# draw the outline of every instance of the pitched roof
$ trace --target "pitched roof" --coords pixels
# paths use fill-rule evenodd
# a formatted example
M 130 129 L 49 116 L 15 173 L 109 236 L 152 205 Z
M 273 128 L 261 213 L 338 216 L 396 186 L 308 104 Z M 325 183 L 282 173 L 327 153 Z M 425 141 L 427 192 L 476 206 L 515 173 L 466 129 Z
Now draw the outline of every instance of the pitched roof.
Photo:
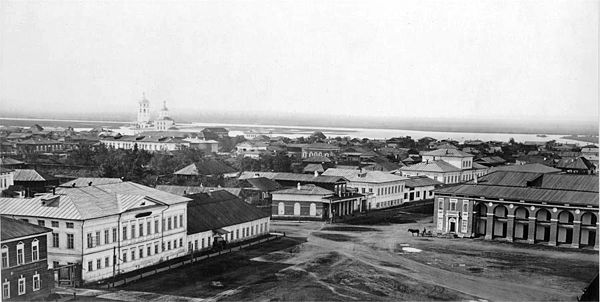
M 66 187 L 80 187 L 92 185 L 102 185 L 115 183 L 119 183 L 124 182 L 119 178 L 107 178 L 87 177 L 82 177 L 67 182 L 62 184 L 61 185 L 61 186 Z
M 313 184 L 309 184 L 300 186 L 300 190 L 296 187 L 284 189 L 277 191 L 271 192 L 274 194 L 283 194 L 306 195 L 320 195 L 324 196 L 333 194 L 335 192 L 320 187 Z
M 0 158 L 0 165 L 18 165 L 25 164 L 25 162 L 24 162 L 10 158 Z
M 501 198 L 509 200 L 522 200 L 532 202 L 547 202 L 561 204 L 586 205 L 598 206 L 599 200 L 599 196 L 597 192 L 588 192 L 560 190 L 525 187 L 516 187 L 500 186 L 480 184 L 464 184 L 462 185 L 448 187 L 436 190 L 436 194 L 447 194 L 465 196 L 483 197 L 490 198 Z
M 3 242 L 8 240 L 15 239 L 32 235 L 41 234 L 47 233 L 52 231 L 52 229 L 33 224 L 23 221 L 2 216 L 0 217 L 1 233 L 0 237 Z
M 561 169 L 570 169 L 587 170 L 591 170 L 595 168 L 595 165 L 590 162 L 590 161 L 583 157 L 579 157 L 575 158 L 564 158 L 559 161 L 556 165 L 556 168 Z
M 225 190 L 236 196 L 239 196 L 241 192 L 241 188 L 223 187 L 215 187 L 193 186 L 188 186 L 166 185 L 157 185 L 155 189 L 181 196 L 186 196 L 191 194 L 202 193 L 207 193 L 220 190 Z
M 434 172 L 458 172 L 463 170 L 454 166 L 442 160 L 433 160 L 435 161 L 423 162 L 408 166 L 402 167 L 401 166 L 400 170 L 405 171 L 411 171 Z
M 522 187 L 533 187 L 546 189 L 561 190 L 575 191 L 598 192 L 599 185 L 598 182 L 598 176 L 590 175 L 556 174 L 551 174 L 524 172 L 497 171 L 478 178 L 478 183 L 486 185 L 499 186 Z
M 413 177 L 408 177 L 405 182 L 405 186 L 408 188 L 422 187 L 427 186 L 435 186 L 442 185 L 444 184 L 440 182 L 430 178 L 426 176 L 411 176 Z
M 0 212 L 9 215 L 33 216 L 64 219 L 81 220 L 107 216 L 125 212 L 133 206 L 145 204 L 150 205 L 170 205 L 189 201 L 189 199 L 131 182 L 118 183 L 94 186 L 88 186 L 76 188 L 66 188 L 60 187 L 56 189 L 56 195 L 48 194 L 30 199 L 6 198 L 0 198 Z
M 332 162 L 330 158 L 329 157 L 321 156 L 313 156 L 305 159 L 303 159 L 303 162 L 323 163 L 328 163 Z
M 256 188 L 262 191 L 268 192 L 278 190 L 282 187 L 278 183 L 272 180 L 265 177 L 256 177 L 254 178 L 249 178 L 245 180 L 247 182 L 255 188 Z
M 365 171 L 345 169 L 331 168 L 325 171 L 322 175 L 331 176 L 341 176 L 347 179 L 351 182 L 357 182 L 380 183 L 391 182 L 405 180 L 408 178 L 386 172 L 378 171 Z
M 444 148 L 442 149 L 438 149 L 431 151 L 421 153 L 422 156 L 437 156 L 456 157 L 473 157 L 473 155 L 459 150 L 457 149 L 448 148 Z
M 322 165 L 320 164 L 313 163 L 309 164 L 303 168 L 303 172 L 323 172 L 325 171 Z
M 248 171 L 243 171 L 238 178 L 240 180 L 257 177 L 265 177 L 271 179 L 273 179 L 278 172 L 268 172 Z
M 199 162 L 191 164 L 173 173 L 179 175 L 192 175 L 196 176 L 203 175 L 215 175 L 231 173 L 236 172 L 235 169 L 213 158 L 204 159 Z
M 194 194 L 189 196 L 192 200 L 188 203 L 187 216 L 187 234 L 193 234 L 252 221 L 259 219 L 270 217 L 270 215 L 243 201 L 234 195 L 223 190 L 207 193 L 202 193 Z
M 33 169 L 15 169 L 13 178 L 15 182 L 18 181 L 44 181 L 53 180 L 56 179 L 52 176 L 41 173 Z
M 522 172 L 545 173 L 557 173 L 562 171 L 560 169 L 556 169 L 545 165 L 537 163 L 531 163 L 533 164 L 518 165 L 514 165 L 500 166 L 492 168 L 491 171 L 507 171 Z
M 345 177 L 337 176 L 332 176 L 322 175 L 316 176 L 307 174 L 287 173 L 276 173 L 272 180 L 279 181 L 291 181 L 298 182 L 321 183 L 336 183 L 342 181 L 346 181 Z
M 314 144 L 310 144 L 303 146 L 303 148 L 308 149 L 313 149 L 332 150 L 338 150 L 340 149 L 338 146 L 330 144 L 324 143 L 312 143 Z

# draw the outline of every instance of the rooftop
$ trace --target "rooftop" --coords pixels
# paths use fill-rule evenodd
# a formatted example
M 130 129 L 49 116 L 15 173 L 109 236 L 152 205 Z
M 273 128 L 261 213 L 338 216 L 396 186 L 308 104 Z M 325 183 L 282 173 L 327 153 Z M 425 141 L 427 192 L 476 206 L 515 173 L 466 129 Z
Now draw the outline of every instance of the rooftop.
M 42 234 L 52 232 L 52 229 L 40 226 L 23 221 L 10 218 L 8 217 L 2 216 L 0 217 L 1 233 L 1 240 L 2 242 L 23 237 L 39 234 Z
M 448 148 L 444 148 L 442 149 L 437 149 L 432 151 L 424 152 L 420 155 L 425 156 L 436 156 L 455 157 L 473 157 L 473 155 L 459 150 L 457 149 Z
M 325 171 L 322 175 L 329 176 L 341 176 L 347 179 L 352 182 L 359 182 L 378 183 L 393 182 L 405 180 L 408 178 L 386 172 L 378 171 L 365 171 L 345 169 L 334 168 L 330 168 Z
M 411 171 L 434 172 L 459 172 L 463 170 L 454 166 L 442 160 L 433 160 L 435 161 L 423 162 L 412 165 L 399 168 L 402 171 Z
M 209 158 L 211 159 L 204 159 L 199 162 L 191 164 L 173 173 L 179 175 L 191 175 L 195 176 L 204 175 L 218 175 L 222 174 L 233 173 L 237 171 L 235 169 L 215 159 Z
M 55 177 L 38 172 L 36 170 L 32 169 L 15 169 L 13 179 L 16 183 L 18 181 L 22 182 L 29 181 L 44 181 L 53 180 L 56 178 Z
M 202 193 L 207 193 L 215 191 L 222 190 L 229 192 L 235 196 L 239 196 L 242 188 L 218 187 L 191 186 L 164 185 L 157 185 L 155 189 L 169 193 L 181 196 L 186 196 L 191 194 Z
M 216 229 L 243 223 L 260 219 L 270 217 L 269 213 L 264 212 L 253 206 L 248 204 L 229 192 L 222 190 L 209 193 L 202 193 L 194 194 L 189 196 L 192 200 L 188 203 L 187 216 L 187 233 L 192 234 Z
M 119 183 L 124 182 L 119 178 L 102 178 L 86 177 L 82 177 L 67 182 L 62 184 L 61 185 L 61 186 L 66 187 L 81 187 L 93 185 L 103 185 L 108 184 Z
M 414 176 L 412 177 L 408 177 L 405 182 L 405 186 L 408 188 L 422 187 L 427 186 L 435 186 L 442 185 L 444 184 L 440 182 L 432 179 L 426 176 Z
M 557 173 L 561 172 L 561 170 L 537 163 L 531 163 L 533 164 L 516 165 L 512 165 L 495 167 L 490 170 L 495 171 L 507 171 L 522 172 L 545 173 Z
M 335 192 L 320 187 L 312 184 L 306 184 L 308 185 L 303 185 L 299 187 L 295 187 L 281 190 L 273 192 L 273 194 L 285 194 L 306 195 L 323 195 L 321 196 L 331 195 Z

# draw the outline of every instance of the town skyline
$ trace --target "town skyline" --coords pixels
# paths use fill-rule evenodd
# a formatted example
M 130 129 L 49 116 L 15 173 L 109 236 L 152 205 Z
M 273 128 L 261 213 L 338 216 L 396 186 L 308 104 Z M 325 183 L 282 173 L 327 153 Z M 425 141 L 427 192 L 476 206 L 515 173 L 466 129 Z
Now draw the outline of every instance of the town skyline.
M 598 124 L 598 28 L 597 3 L 555 1 L 535 3 L 491 2 L 487 4 L 432 2 L 420 5 L 410 2 L 402 4 L 382 1 L 372 5 L 359 2 L 331 3 L 303 2 L 299 3 L 259 2 L 237 5 L 207 1 L 186 6 L 163 2 L 147 3 L 112 3 L 90 2 L 24 3 L 7 1 L 0 12 L 4 21 L 2 28 L 2 111 L 12 113 L 21 111 L 71 115 L 91 112 L 108 115 L 134 111 L 143 91 L 157 108 L 166 99 L 175 114 L 194 112 L 210 114 L 243 113 L 249 116 L 326 114 L 346 117 L 437 119 L 444 118 L 510 120 L 584 121 Z

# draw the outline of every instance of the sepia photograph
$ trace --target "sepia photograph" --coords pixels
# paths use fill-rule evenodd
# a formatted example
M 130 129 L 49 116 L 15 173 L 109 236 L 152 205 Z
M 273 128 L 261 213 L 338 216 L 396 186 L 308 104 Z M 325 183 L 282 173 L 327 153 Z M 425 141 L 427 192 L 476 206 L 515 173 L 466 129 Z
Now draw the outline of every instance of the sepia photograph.
M 271 301 L 599 301 L 599 190 L 600 0 L 406 0 L 0 0 L 0 163 L 1 301 L 178 301 L 182 302 Z

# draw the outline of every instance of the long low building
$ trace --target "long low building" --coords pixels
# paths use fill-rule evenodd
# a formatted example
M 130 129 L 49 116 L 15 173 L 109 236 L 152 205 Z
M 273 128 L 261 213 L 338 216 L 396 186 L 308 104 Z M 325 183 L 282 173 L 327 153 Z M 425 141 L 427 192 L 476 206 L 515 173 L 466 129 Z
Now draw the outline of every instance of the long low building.
M 117 149 L 134 149 L 136 145 L 138 149 L 154 152 L 161 151 L 173 151 L 185 148 L 192 148 L 204 150 L 211 152 L 218 152 L 218 142 L 213 140 L 204 140 L 196 138 L 186 138 L 157 135 L 142 135 L 134 136 L 126 135 L 128 136 L 105 137 L 100 139 L 100 142 L 108 147 L 111 147 Z
M 599 199 L 598 176 L 497 171 L 480 178 L 474 183 L 466 184 L 439 189 L 435 191 L 434 221 L 438 232 L 448 234 L 455 234 L 460 237 L 483 237 L 487 239 L 496 239 L 510 241 L 520 241 L 530 243 L 541 243 L 553 246 L 588 247 L 598 248 L 599 225 L 598 221 Z
M 219 237 L 223 238 L 227 243 L 232 243 L 244 241 L 269 234 L 270 225 L 270 215 L 247 203 L 236 196 L 224 190 L 219 190 L 209 193 L 201 193 L 186 195 L 192 200 L 188 203 L 187 216 L 188 225 L 187 230 L 188 251 L 201 251 L 211 248 L 215 240 Z

